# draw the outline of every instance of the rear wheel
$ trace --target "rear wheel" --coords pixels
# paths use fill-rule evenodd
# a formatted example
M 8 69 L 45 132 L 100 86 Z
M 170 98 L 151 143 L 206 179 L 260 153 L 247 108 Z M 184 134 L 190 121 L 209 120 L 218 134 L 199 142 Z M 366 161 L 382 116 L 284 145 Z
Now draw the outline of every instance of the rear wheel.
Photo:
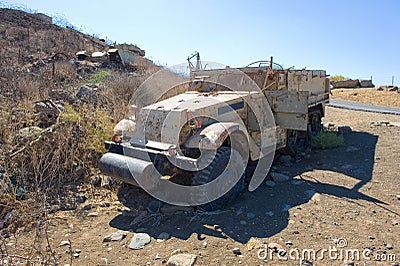
M 236 184 L 226 193 L 222 196 L 208 203 L 197 206 L 206 211 L 211 211 L 220 209 L 225 204 L 237 196 L 244 188 L 244 173 L 237 172 L 245 170 L 240 167 L 236 167 L 239 165 L 229 166 L 229 169 L 226 168 L 231 157 L 231 153 L 235 153 L 239 154 L 237 151 L 226 146 L 224 146 L 217 150 L 213 161 L 204 169 L 195 173 L 192 182 L 193 187 L 206 184 L 216 179 L 225 171 L 233 171 L 233 176 L 241 175 Z M 219 179 L 215 186 L 212 186 L 208 189 L 212 189 L 216 191 L 201 191 L 193 197 L 201 197 L 202 200 L 206 200 L 207 195 L 216 195 L 222 191 L 226 190 L 228 186 L 232 186 L 236 178 L 223 178 Z M 232 164 L 239 163 L 232 160 Z

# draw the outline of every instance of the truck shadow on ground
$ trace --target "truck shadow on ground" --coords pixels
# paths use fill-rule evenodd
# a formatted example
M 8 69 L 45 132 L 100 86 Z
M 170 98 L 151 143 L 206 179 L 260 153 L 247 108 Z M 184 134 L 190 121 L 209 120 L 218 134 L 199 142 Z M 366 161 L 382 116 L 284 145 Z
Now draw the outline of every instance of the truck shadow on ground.
M 280 172 L 297 178 L 291 181 L 276 184 L 273 188 L 262 185 L 254 192 L 245 191 L 220 211 L 209 213 L 198 211 L 188 213 L 181 211 L 171 215 L 165 215 L 158 213 L 148 213 L 142 222 L 131 224 L 134 217 L 122 214 L 115 217 L 110 221 L 110 226 L 124 230 L 130 230 L 134 232 L 145 232 L 155 238 L 162 232 L 166 232 L 175 238 L 188 239 L 193 234 L 197 234 L 198 240 L 211 236 L 222 238 L 230 238 L 241 243 L 247 243 L 251 237 L 264 238 L 273 236 L 287 228 L 290 218 L 289 210 L 293 208 L 301 210 L 301 205 L 312 200 L 314 195 L 319 194 L 335 197 L 341 200 L 355 201 L 360 200 L 377 203 L 385 203 L 380 200 L 359 192 L 360 188 L 371 181 L 375 159 L 375 149 L 378 137 L 364 132 L 353 132 L 345 136 L 345 142 L 343 146 L 329 150 L 320 150 L 312 151 L 302 159 L 291 166 L 282 166 L 277 162 L 272 171 Z M 139 188 L 130 187 L 129 189 L 122 187 L 119 192 L 120 201 L 131 210 L 145 210 L 152 198 Z M 341 178 L 346 180 L 346 186 L 326 182 L 326 180 L 336 180 Z

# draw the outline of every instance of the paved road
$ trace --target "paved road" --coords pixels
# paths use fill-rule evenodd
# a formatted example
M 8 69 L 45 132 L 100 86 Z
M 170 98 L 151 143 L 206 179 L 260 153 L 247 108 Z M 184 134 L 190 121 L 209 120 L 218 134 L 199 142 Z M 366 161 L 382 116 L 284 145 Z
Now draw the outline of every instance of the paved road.
M 380 106 L 373 105 L 347 101 L 338 100 L 330 99 L 329 106 L 346 109 L 361 111 L 371 112 L 375 112 L 379 113 L 388 114 L 400 115 L 400 108 L 396 108 Z

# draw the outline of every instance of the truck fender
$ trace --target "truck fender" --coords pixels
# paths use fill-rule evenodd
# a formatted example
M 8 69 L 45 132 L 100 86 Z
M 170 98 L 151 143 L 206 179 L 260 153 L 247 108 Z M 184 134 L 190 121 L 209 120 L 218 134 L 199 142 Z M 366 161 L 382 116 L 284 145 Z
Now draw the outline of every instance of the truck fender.
M 222 122 L 220 123 L 215 123 L 205 127 L 201 130 L 197 131 L 194 135 L 188 138 L 184 145 L 185 148 L 197 148 L 209 150 L 215 150 L 221 147 L 225 141 L 228 137 L 230 135 L 234 132 L 240 131 L 241 133 L 240 127 L 238 123 Z M 246 135 L 245 133 L 242 134 Z

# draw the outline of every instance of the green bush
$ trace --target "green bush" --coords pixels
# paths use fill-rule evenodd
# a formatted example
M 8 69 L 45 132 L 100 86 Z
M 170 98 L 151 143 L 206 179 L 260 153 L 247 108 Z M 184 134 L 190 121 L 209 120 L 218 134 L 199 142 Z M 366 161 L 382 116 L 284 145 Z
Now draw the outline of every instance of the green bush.
M 100 70 L 94 73 L 89 77 L 87 81 L 90 83 L 104 83 L 107 77 L 111 75 L 111 72 L 107 70 Z
M 343 135 L 341 135 L 334 131 L 321 131 L 311 138 L 311 146 L 314 148 L 325 149 L 329 149 L 337 147 L 342 145 L 344 141 Z

